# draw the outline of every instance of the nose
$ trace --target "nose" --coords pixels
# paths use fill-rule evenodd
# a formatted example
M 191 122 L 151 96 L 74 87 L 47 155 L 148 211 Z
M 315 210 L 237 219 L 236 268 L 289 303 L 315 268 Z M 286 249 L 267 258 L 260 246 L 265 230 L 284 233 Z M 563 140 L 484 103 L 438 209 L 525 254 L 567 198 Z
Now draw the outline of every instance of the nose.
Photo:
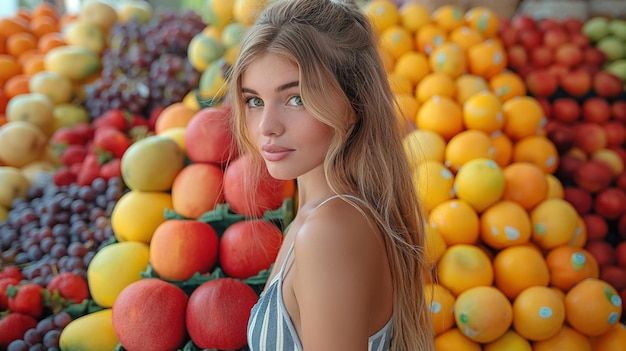
M 282 122 L 282 116 L 281 112 L 279 108 L 274 108 L 269 105 L 266 105 L 263 110 L 259 123 L 259 129 L 264 136 L 281 135 L 284 131 L 284 126 Z

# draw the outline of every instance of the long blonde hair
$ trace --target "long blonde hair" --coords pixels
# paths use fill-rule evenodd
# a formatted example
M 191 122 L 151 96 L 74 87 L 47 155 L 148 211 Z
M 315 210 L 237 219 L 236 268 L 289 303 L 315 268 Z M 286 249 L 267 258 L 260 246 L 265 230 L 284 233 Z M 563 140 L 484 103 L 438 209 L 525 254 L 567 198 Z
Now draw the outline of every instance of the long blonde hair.
M 392 276 L 394 292 L 394 309 L 392 350 L 405 351 L 429 351 L 434 349 L 428 306 L 424 298 L 425 275 L 428 268 L 424 258 L 424 222 L 403 144 L 399 117 L 396 112 L 395 103 L 382 62 L 378 54 L 376 36 L 367 18 L 354 3 L 335 0 L 289 0 L 275 2 L 263 11 L 242 42 L 239 55 L 229 74 L 229 92 L 233 115 L 233 126 L 239 149 L 244 153 L 258 154 L 246 129 L 244 104 L 241 92 L 241 75 L 255 59 L 268 52 L 282 55 L 298 65 L 300 72 L 300 88 L 304 104 L 311 114 L 335 131 L 324 162 L 324 171 L 331 189 L 338 194 L 353 194 L 366 201 L 365 209 L 374 219 L 383 233 Z M 327 101 L 339 99 L 347 108 L 341 112 L 331 109 Z M 355 116 L 355 123 L 349 122 Z

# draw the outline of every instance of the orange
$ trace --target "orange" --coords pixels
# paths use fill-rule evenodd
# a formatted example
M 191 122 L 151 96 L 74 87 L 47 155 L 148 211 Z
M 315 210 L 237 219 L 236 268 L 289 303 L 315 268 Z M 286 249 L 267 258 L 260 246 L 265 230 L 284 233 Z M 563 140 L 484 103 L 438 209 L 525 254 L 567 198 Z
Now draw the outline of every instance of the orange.
M 436 95 L 452 98 L 456 95 L 456 85 L 453 78 L 446 74 L 438 72 L 432 72 L 428 74 L 417 84 L 415 93 L 418 100 L 422 103 Z
M 513 143 L 507 135 L 501 132 L 496 132 L 492 134 L 492 142 L 496 150 L 495 156 L 495 160 L 500 167 L 504 167 L 508 165 L 511 161 L 513 152 Z
M 452 328 L 435 337 L 434 343 L 436 351 L 457 351 L 461 350 L 466 351 L 481 351 L 482 349 L 480 344 L 470 339 L 461 333 L 463 332 L 456 328 Z
M 0 84 L 2 84 L 11 77 L 20 73 L 21 73 L 21 68 L 16 58 L 10 55 L 0 55 Z
M 495 159 L 495 154 L 496 150 L 489 135 L 482 131 L 470 129 L 459 132 L 448 141 L 445 151 L 445 165 L 456 173 L 466 163 L 474 159 L 481 158 Z
M 573 237 L 578 227 L 578 213 L 571 203 L 563 199 L 551 198 L 541 202 L 529 212 L 531 219 L 533 231 L 531 240 L 544 250 L 549 250 L 561 245 L 567 244 Z
M 599 278 L 599 268 L 598 263 L 594 256 L 585 249 L 567 245 L 562 245 L 551 250 L 545 255 L 546 262 L 550 271 L 550 281 L 551 285 L 560 289 L 566 293 L 574 286 L 586 279 L 591 278 Z
M 486 209 L 480 216 L 480 222 L 481 226 L 480 233 L 480 237 L 485 244 L 494 249 L 499 249 L 529 242 L 531 235 L 531 223 L 527 211 L 518 204 L 512 201 L 504 200 L 500 200 Z
M 155 125 L 155 129 L 156 135 L 163 131 L 170 128 L 181 127 L 185 127 L 189 122 L 195 113 L 195 111 L 187 106 L 181 102 L 177 102 L 166 106 L 160 114 Z
M 10 78 L 5 82 L 4 87 L 4 91 L 9 98 L 11 98 L 21 94 L 25 94 L 30 92 L 29 83 L 30 77 L 24 74 L 19 74 Z
M 548 286 L 550 282 L 550 276 L 548 266 L 541 252 L 529 245 L 514 245 L 500 250 L 495 256 L 493 262 L 495 286 L 501 291 L 510 299 L 514 299 L 524 290 L 533 286 Z
M 374 0 L 366 3 L 363 10 L 371 22 L 373 27 L 381 34 L 386 29 L 400 22 L 400 16 L 398 8 L 392 1 L 386 0 Z
M 559 161 L 559 154 L 553 142 L 545 136 L 528 136 L 514 143 L 512 159 L 513 162 L 530 162 L 540 167 L 545 173 L 552 174 L 557 170 Z
M 505 180 L 502 170 L 495 161 L 485 158 L 478 158 L 465 163 L 456 174 L 455 179 L 454 187 L 457 198 L 464 200 L 471 204 L 478 213 L 481 213 L 490 206 L 501 200 L 505 185 Z
M 524 338 L 514 331 L 515 330 L 509 329 L 504 335 L 492 342 L 485 344 L 483 348 L 484 351 L 532 351 L 532 347 L 530 343 Z
M 425 228 L 425 234 L 426 238 L 425 243 L 425 260 L 428 264 L 434 268 L 444 252 L 447 248 L 447 245 L 435 227 L 427 226 Z
M 492 342 L 503 336 L 510 327 L 513 320 L 513 309 L 511 304 L 505 295 L 496 288 L 491 286 L 477 286 L 464 291 L 455 300 L 454 310 L 456 325 L 462 333 L 475 342 L 484 343 Z
M 48 52 L 52 49 L 56 47 L 63 46 L 67 45 L 61 33 L 47 33 L 39 38 L 37 48 L 40 53 L 44 54 Z
M 527 162 L 514 162 L 503 168 L 506 185 L 503 196 L 503 199 L 514 201 L 520 205 L 526 210 L 530 210 L 547 198 L 548 188 L 548 182 L 543 170 L 533 163 Z
M 449 97 L 436 95 L 424 102 L 419 109 L 416 120 L 416 124 L 417 128 L 429 130 L 433 131 L 442 136 L 445 140 L 449 140 L 464 129 L 462 121 L 462 111 L 460 105 L 455 101 Z
M 396 60 L 404 54 L 413 51 L 413 42 L 411 33 L 399 25 L 393 25 L 383 31 L 380 36 L 380 43 L 382 50 L 390 52 Z
M 489 89 L 487 81 L 482 77 L 466 73 L 456 78 L 455 83 L 456 94 L 456 98 L 459 103 L 464 104 L 469 98 L 478 93 L 484 91 L 488 91 Z
M 410 132 L 404 137 L 403 142 L 405 150 L 408 154 L 411 165 L 414 169 L 419 163 L 428 160 L 436 161 L 442 163 L 444 162 L 444 153 L 446 142 L 441 135 L 429 130 L 421 129 L 415 129 Z
M 463 117 L 464 125 L 469 129 L 475 129 L 490 134 L 500 130 L 504 125 L 505 121 L 501 102 L 497 96 L 491 92 L 487 91 L 481 91 L 468 98 L 463 105 Z
M 549 173 L 545 174 L 547 180 L 548 186 L 548 192 L 546 196 L 546 198 L 563 198 L 564 196 L 564 190 L 563 185 L 559 179 L 554 175 Z
M 435 206 L 454 197 L 453 187 L 454 181 L 454 176 L 442 163 L 435 161 L 427 160 L 417 166 L 413 173 L 414 175 L 414 183 L 424 208 L 428 211 L 432 210 Z
M 31 55 L 23 60 L 22 67 L 23 73 L 28 76 L 32 76 L 37 73 L 45 70 L 44 58 L 43 54 L 36 53 Z
M 450 32 L 448 37 L 449 41 L 454 43 L 458 45 L 465 54 L 470 47 L 479 43 L 483 41 L 484 39 L 481 34 L 477 31 L 471 28 L 464 25 L 455 29 Z
M 533 351 L 553 351 L 557 350 L 578 351 L 592 351 L 591 345 L 588 338 L 584 335 L 573 329 L 565 325 L 563 325 L 558 333 L 554 336 L 545 340 L 533 342 Z
M 414 86 L 410 78 L 406 77 L 407 76 L 397 74 L 392 72 L 387 74 L 387 78 L 391 89 L 394 94 L 412 94 L 414 90 Z
M 503 103 L 502 107 L 505 117 L 505 123 L 502 130 L 511 138 L 516 141 L 528 136 L 538 135 L 545 126 L 547 121 L 541 106 L 535 98 L 528 96 L 518 96 L 510 99 Z
M 526 86 L 522 78 L 517 74 L 507 70 L 496 74 L 489 79 L 489 88 L 503 103 L 517 96 L 526 96 L 527 91 Z
M 431 17 L 430 13 L 427 8 L 416 2 L 406 2 L 400 6 L 399 10 L 400 20 L 400 24 L 407 30 L 413 33 L 417 31 L 426 24 L 431 23 Z
M 568 245 L 582 248 L 586 245 L 587 241 L 587 231 L 585 223 L 582 217 L 579 214 L 578 219 L 578 225 L 573 237 L 568 244 Z
M 39 3 L 39 4 L 35 6 L 31 12 L 31 17 L 34 19 L 38 17 L 49 17 L 57 19 L 59 18 L 59 15 L 56 9 L 52 4 L 48 2 L 43 1 Z
M 484 38 L 493 38 L 497 36 L 500 24 L 498 15 L 494 11 L 489 8 L 481 6 L 477 6 L 468 10 L 465 14 L 465 19 L 468 26 L 481 34 Z
M 401 119 L 402 124 L 405 128 L 404 132 L 414 129 L 415 120 L 419 109 L 419 104 L 413 94 L 394 94 L 396 105 L 395 104 L 396 111 L 398 115 Z
M 427 283 L 424 289 L 425 300 L 429 307 L 431 319 L 431 323 L 436 336 L 450 329 L 454 326 L 454 311 L 453 311 L 455 300 L 454 295 L 446 288 L 440 284 L 432 283 Z
M 30 31 L 37 37 L 40 38 L 46 34 L 51 33 L 58 33 L 61 29 L 57 20 L 49 16 L 39 16 L 30 21 L 29 26 Z
M 37 47 L 37 40 L 35 36 L 29 33 L 24 32 L 14 34 L 7 38 L 6 42 L 7 52 L 15 57 L 19 57 L 23 53 L 30 50 L 35 50 Z
M 407 77 L 412 83 L 415 87 L 430 71 L 428 60 L 425 54 L 410 50 L 399 57 L 398 57 L 393 68 L 393 73 L 402 76 Z
M 626 343 L 626 324 L 618 323 L 609 329 L 609 331 L 599 336 L 590 338 L 591 345 L 594 351 L 607 351 L 618 350 L 623 347 Z
M 617 291 L 611 285 L 604 281 L 599 279 L 592 278 L 583 280 L 570 289 L 566 294 L 565 298 L 566 318 L 568 324 L 581 333 L 588 336 L 599 336 L 607 332 L 620 321 L 622 312 L 622 301 Z
M 556 335 L 560 330 L 565 320 L 565 308 L 564 303 L 560 296 L 552 289 L 546 286 L 531 286 L 520 292 L 513 302 L 513 327 L 518 334 L 527 339 L 535 341 L 540 340 L 545 340 Z
M 29 32 L 28 21 L 23 18 L 19 17 L 5 17 L 0 19 L 0 37 L 8 38 L 13 35 L 19 33 L 25 32 Z
M 466 69 L 465 55 L 460 47 L 456 43 L 447 42 L 435 48 L 429 55 L 429 63 L 431 71 L 436 72 L 441 72 L 449 75 L 453 78 L 456 78 L 465 73 Z
M 470 73 L 478 75 L 488 79 L 504 70 L 507 65 L 506 53 L 502 47 L 492 39 L 489 39 L 469 47 L 467 51 L 467 56 L 469 72 Z
M 449 246 L 457 244 L 472 244 L 476 243 L 479 237 L 479 216 L 471 205 L 463 200 L 455 199 L 451 199 L 441 203 L 433 208 L 428 215 L 428 221 L 429 225 L 437 229 L 444 240 Z
M 492 263 L 488 255 L 480 248 L 474 245 L 468 244 L 456 244 L 448 247 L 441 257 L 438 264 L 437 269 L 439 283 L 447 288 L 456 296 L 471 288 L 479 286 L 491 286 L 493 282 L 494 276 Z
M 432 19 L 434 23 L 447 32 L 449 32 L 465 24 L 464 11 L 461 7 L 453 5 L 444 5 L 437 8 L 432 14 Z
M 419 31 L 415 32 L 414 38 L 415 44 L 414 46 L 418 51 L 427 55 L 430 55 L 435 48 L 441 45 L 447 41 L 447 32 L 433 23 L 429 23 L 422 26 Z

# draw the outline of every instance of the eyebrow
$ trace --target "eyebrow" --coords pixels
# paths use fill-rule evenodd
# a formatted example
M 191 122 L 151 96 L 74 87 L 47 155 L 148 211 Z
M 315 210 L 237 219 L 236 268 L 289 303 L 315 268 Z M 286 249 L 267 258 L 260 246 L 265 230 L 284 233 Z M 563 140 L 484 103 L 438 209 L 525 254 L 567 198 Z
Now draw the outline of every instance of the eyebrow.
M 288 89 L 294 87 L 298 87 L 299 85 L 299 81 L 294 81 L 292 82 L 286 83 L 281 85 L 275 89 L 276 92 L 280 92 Z M 242 92 L 247 93 L 254 94 L 258 94 L 257 92 L 252 89 L 242 87 Z

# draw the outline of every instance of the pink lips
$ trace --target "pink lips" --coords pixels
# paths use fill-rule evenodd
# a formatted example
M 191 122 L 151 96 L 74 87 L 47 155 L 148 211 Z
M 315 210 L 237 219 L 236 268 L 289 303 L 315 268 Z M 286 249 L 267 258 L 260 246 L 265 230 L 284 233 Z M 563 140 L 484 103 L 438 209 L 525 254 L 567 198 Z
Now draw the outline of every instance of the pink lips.
M 279 161 L 285 158 L 295 150 L 282 147 L 277 145 L 271 144 L 264 144 L 261 149 L 264 157 L 267 161 L 272 161 L 274 162 Z

